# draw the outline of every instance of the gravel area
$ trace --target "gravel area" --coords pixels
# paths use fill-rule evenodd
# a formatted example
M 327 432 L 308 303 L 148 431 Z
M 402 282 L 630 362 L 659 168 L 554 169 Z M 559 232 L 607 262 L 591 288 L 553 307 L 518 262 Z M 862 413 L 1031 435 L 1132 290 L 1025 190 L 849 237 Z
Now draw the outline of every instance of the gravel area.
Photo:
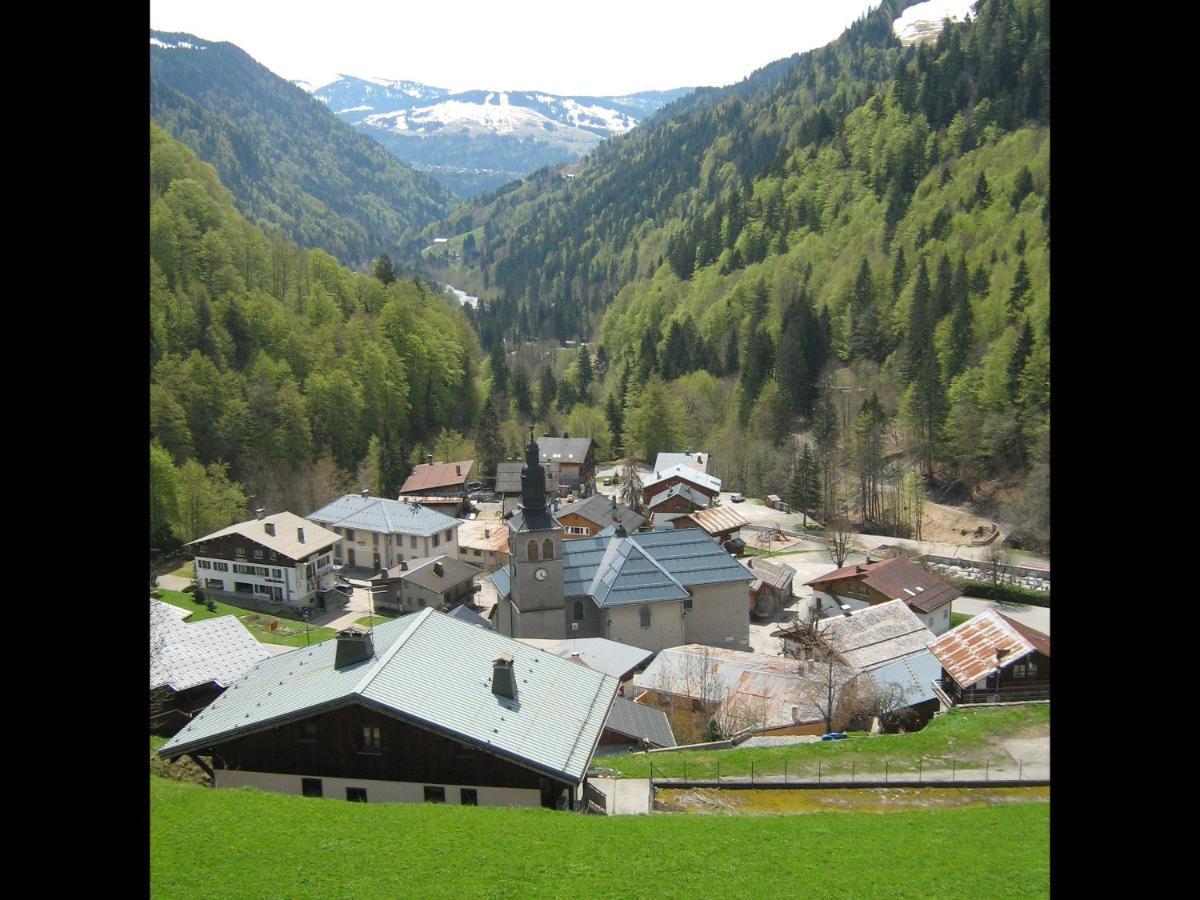
M 811 735 L 803 736 L 798 735 L 794 736 L 755 736 L 737 746 L 747 748 L 781 746 L 816 742 L 820 740 L 819 736 Z

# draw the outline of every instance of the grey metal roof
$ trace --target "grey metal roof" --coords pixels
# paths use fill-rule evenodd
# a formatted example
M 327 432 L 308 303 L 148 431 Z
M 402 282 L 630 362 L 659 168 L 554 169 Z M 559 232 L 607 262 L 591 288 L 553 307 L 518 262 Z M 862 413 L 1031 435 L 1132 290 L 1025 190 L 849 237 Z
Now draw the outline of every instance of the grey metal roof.
M 496 589 L 499 598 L 503 598 L 509 595 L 511 588 L 511 580 L 507 568 L 502 567 L 493 572 L 490 577 Z
M 522 507 L 518 507 L 507 521 L 511 534 L 530 530 L 543 531 L 562 528 L 549 512 L 533 511 L 527 511 Z
M 592 438 L 566 438 L 541 436 L 537 441 L 541 462 L 554 462 L 576 464 L 582 464 L 593 442 Z
M 569 504 L 560 505 L 554 512 L 556 518 L 570 514 L 574 514 L 595 524 L 604 527 L 614 523 L 614 518 L 622 524 L 628 532 L 636 531 L 647 520 L 644 516 L 620 504 L 614 504 L 614 498 L 598 493 L 586 499 Z
M 649 507 L 653 509 L 670 499 L 678 496 L 682 496 L 696 507 L 706 508 L 711 504 L 708 496 L 696 490 L 690 485 L 682 481 L 672 486 L 666 491 L 661 492 L 652 498 Z
M 655 655 L 654 651 L 602 638 L 569 638 L 561 640 L 522 638 L 521 641 L 566 659 L 575 656 L 590 668 L 615 677 L 621 678 Z
M 232 525 L 190 542 L 187 546 L 194 546 L 219 537 L 235 534 L 245 537 L 289 559 L 300 560 L 335 544 L 341 540 L 340 536 L 290 512 L 281 512 L 258 519 L 254 519 Z M 272 526 L 275 533 L 271 535 L 267 530 L 268 525 Z M 195 552 L 203 556 L 203 548 L 197 548 Z M 304 540 L 300 540 L 300 530 L 303 530 Z
M 836 616 L 820 621 L 819 626 L 822 635 L 832 648 L 850 665 L 867 671 L 900 658 L 924 651 L 936 638 L 902 600 L 894 600 L 859 610 L 848 616 Z
M 447 613 L 448 616 L 462 622 L 490 630 L 495 630 L 491 622 L 468 607 L 464 605 L 459 605 Z
M 241 678 L 253 666 L 270 655 L 233 615 L 222 616 L 191 624 L 184 623 L 177 614 L 177 608 L 150 597 L 150 637 L 151 643 L 150 690 L 165 686 L 176 692 L 212 682 L 224 687 Z
M 333 668 L 337 638 L 260 662 L 158 751 L 164 757 L 217 745 L 236 736 L 302 718 L 337 706 L 359 703 L 463 741 L 533 769 L 578 783 L 584 776 L 616 692 L 618 680 L 494 633 L 462 622 L 430 608 L 374 627 L 374 658 L 338 670 Z M 518 683 L 517 702 L 499 697 L 491 692 L 492 662 L 499 653 L 511 654 Z
M 496 469 L 495 492 L 503 494 L 521 494 L 521 486 L 520 475 L 525 463 L 518 461 L 498 463 Z M 549 493 L 555 493 L 558 489 L 560 470 L 559 462 L 551 461 L 541 461 L 545 474 L 546 488 Z
M 668 718 L 664 712 L 655 708 L 633 702 L 619 695 L 615 700 L 606 723 L 606 728 L 635 739 L 645 741 L 656 747 L 675 747 L 676 743 Z
M 410 560 L 405 563 L 407 568 L 403 569 L 398 565 L 388 570 L 386 579 L 374 578 L 373 582 L 381 582 L 401 580 L 416 584 L 435 592 L 445 591 L 473 578 L 483 570 L 479 567 L 444 554 Z M 441 563 L 443 574 L 439 576 L 434 569 L 434 563 Z
M 931 683 L 941 677 L 941 665 L 931 651 L 924 650 L 870 670 L 869 677 L 880 686 L 899 684 L 904 692 L 904 705 L 909 706 L 929 700 L 935 696 Z
M 660 452 L 656 457 L 653 467 L 654 471 L 661 471 L 679 465 L 686 465 L 706 473 L 710 455 L 706 452 L 676 453 Z M 696 462 L 699 456 L 701 462 Z
M 679 582 L 630 538 L 612 537 L 587 592 L 601 608 L 668 600 L 685 600 L 690 596 Z
M 307 518 L 312 521 L 342 528 L 360 529 L 375 532 L 423 536 L 427 537 L 458 525 L 460 521 L 422 505 L 375 497 L 363 497 L 359 494 L 346 494 L 312 513 Z
M 753 578 L 744 567 L 702 530 L 665 528 L 649 532 L 640 532 L 630 537 L 685 587 L 701 584 L 722 583 L 742 581 L 748 584 Z
M 672 477 L 679 476 L 697 485 L 717 492 L 721 491 L 721 480 L 689 466 L 683 465 L 676 465 L 665 469 L 655 471 L 652 475 L 645 478 L 642 482 L 643 488 L 650 487 Z

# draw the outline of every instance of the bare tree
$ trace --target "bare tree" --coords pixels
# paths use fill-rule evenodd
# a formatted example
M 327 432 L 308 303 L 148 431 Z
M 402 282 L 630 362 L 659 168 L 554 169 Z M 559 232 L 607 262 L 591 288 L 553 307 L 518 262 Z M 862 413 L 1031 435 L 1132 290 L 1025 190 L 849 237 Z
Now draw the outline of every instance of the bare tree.
M 832 559 L 838 568 L 843 567 L 851 549 L 850 538 L 853 533 L 847 519 L 843 516 L 839 516 L 830 522 L 829 536 L 831 541 L 829 551 Z
M 982 560 L 984 570 L 992 584 L 997 585 L 1004 581 L 1009 581 L 1008 567 L 1011 563 L 1011 555 L 1008 550 L 1003 547 L 999 534 L 995 539 L 983 549 Z
M 806 617 L 797 620 L 795 628 L 783 642 L 783 654 L 798 661 L 797 671 L 804 681 L 803 696 L 817 711 L 824 721 L 826 731 L 842 730 L 851 721 L 862 715 L 867 702 L 870 679 L 845 662 L 825 638 L 815 612 L 811 610 Z
M 878 719 L 883 730 L 890 733 L 908 730 L 916 719 L 916 715 L 908 703 L 903 685 L 893 682 L 881 684 L 872 680 L 863 692 L 862 702 L 864 712 Z

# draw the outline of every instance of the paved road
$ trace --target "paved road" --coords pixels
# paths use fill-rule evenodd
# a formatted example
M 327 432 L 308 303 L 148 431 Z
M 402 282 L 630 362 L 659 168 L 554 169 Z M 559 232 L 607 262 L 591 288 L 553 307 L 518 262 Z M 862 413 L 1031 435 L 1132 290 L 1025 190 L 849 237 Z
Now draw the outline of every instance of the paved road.
M 996 602 L 991 600 L 961 596 L 952 602 L 952 612 L 970 615 L 977 615 L 989 609 L 993 609 L 1012 619 L 1048 635 L 1050 634 L 1050 608 Z

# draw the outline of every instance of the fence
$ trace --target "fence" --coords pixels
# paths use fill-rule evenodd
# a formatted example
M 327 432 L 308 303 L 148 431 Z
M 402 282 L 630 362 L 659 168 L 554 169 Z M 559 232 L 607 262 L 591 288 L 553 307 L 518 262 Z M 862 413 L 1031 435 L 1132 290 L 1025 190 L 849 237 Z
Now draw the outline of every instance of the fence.
M 1049 784 L 1049 762 L 1010 760 L 937 758 L 926 760 L 819 760 L 815 762 L 787 763 L 771 768 L 753 762 L 726 761 L 723 767 L 719 759 L 713 762 L 679 760 L 666 765 L 650 761 L 650 781 L 653 787 L 803 788 L 878 787 L 904 785 L 937 786 L 1029 786 Z

